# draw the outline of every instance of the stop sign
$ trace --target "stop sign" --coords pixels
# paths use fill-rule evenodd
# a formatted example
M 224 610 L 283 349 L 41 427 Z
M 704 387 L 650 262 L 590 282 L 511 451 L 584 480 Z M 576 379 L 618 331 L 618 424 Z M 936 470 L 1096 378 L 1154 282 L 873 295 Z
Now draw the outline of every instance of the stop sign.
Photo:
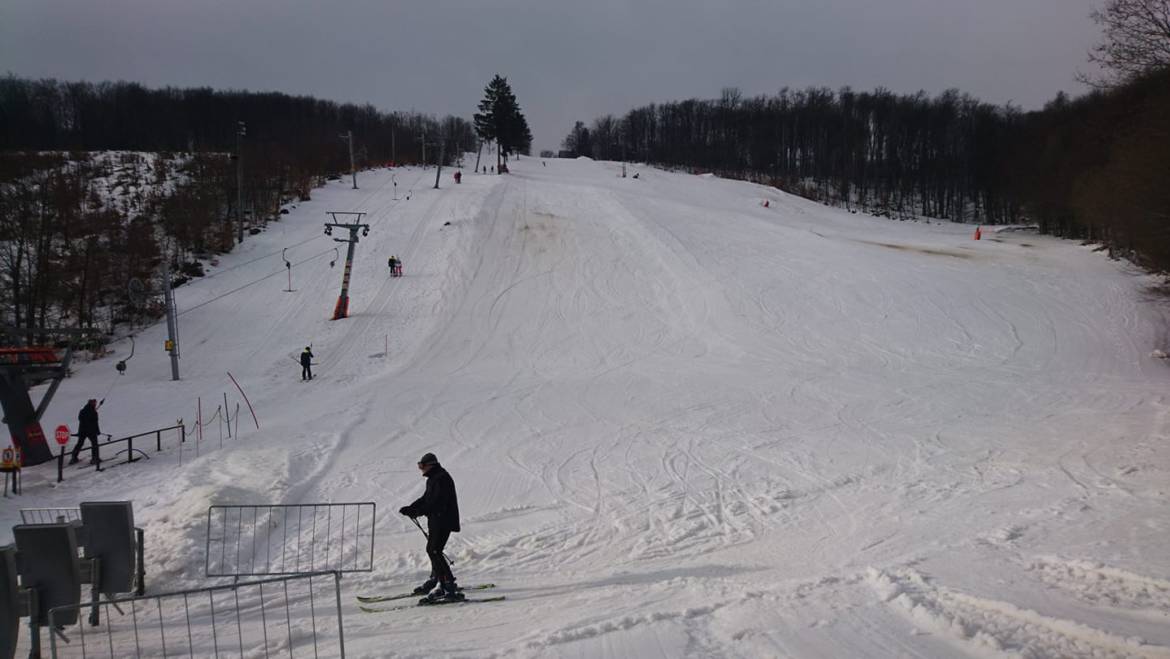
M 64 445 L 68 443 L 70 435 L 70 431 L 67 425 L 62 424 L 57 427 L 55 431 L 55 440 L 60 445 Z

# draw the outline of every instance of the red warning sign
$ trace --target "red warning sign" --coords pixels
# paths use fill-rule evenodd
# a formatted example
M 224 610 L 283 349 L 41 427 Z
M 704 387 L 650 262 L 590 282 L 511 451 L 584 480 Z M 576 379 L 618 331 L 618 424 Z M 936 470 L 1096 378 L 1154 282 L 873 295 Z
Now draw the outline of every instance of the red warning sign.
M 70 431 L 67 425 L 62 424 L 57 427 L 55 431 L 55 439 L 58 444 L 63 446 L 68 443 L 70 435 Z

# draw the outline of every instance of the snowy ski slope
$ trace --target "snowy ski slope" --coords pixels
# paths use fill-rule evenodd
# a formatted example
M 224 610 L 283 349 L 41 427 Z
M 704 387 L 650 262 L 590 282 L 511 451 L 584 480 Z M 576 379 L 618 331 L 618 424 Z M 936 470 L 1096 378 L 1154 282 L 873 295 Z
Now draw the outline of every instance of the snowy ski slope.
M 214 275 L 179 289 L 183 381 L 171 383 L 162 325 L 142 331 L 126 377 L 115 375 L 113 358 L 84 366 L 62 386 L 44 424 L 73 423 L 83 400 L 107 393 L 102 428 L 116 435 L 194 419 L 198 397 L 208 416 L 237 377 L 255 406 L 261 429 L 242 418 L 240 441 L 205 441 L 199 459 L 172 453 L 100 476 L 78 469 L 56 488 L 49 465 L 29 471 L 25 498 L 0 503 L 5 534 L 21 505 L 74 505 L 80 500 L 133 498 L 139 523 L 148 529 L 148 572 L 154 592 L 202 585 L 205 510 L 212 503 L 377 501 L 376 573 L 345 577 L 346 639 L 351 656 L 682 657 L 1104 656 L 1170 657 L 1170 453 L 1166 364 L 1148 356 L 1165 337 L 1165 305 L 1146 293 L 1147 278 L 1076 243 L 1005 231 L 972 242 L 969 227 L 880 220 L 823 207 L 761 186 L 649 169 L 622 180 L 614 163 L 524 159 L 505 177 L 472 174 L 432 191 L 434 170 L 381 170 L 329 185 L 221 263 Z M 495 581 L 506 603 L 370 614 L 358 612 L 351 595 L 417 584 L 426 574 L 421 535 L 395 511 L 423 490 L 414 461 L 434 451 L 456 478 L 465 528 L 447 547 L 462 582 Z M 330 322 L 342 268 L 322 228 L 326 210 L 366 211 L 373 230 L 358 244 L 349 320 Z M 295 355 L 311 342 L 319 363 L 313 383 L 301 383 Z M 291 246 L 293 289 L 289 294 L 280 249 Z M 386 258 L 403 258 L 405 278 L 389 279 Z

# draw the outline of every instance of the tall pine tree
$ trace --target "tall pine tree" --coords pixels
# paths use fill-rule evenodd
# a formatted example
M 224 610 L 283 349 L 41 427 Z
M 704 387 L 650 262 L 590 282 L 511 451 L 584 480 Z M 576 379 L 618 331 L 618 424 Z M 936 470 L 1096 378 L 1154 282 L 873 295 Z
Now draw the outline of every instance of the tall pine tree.
M 532 136 L 526 120 L 521 111 L 515 96 L 506 79 L 496 74 L 485 88 L 484 97 L 478 105 L 479 112 L 474 115 L 475 130 L 481 139 L 497 142 L 497 172 L 501 163 L 506 164 L 508 155 L 512 153 L 527 153 L 531 146 Z

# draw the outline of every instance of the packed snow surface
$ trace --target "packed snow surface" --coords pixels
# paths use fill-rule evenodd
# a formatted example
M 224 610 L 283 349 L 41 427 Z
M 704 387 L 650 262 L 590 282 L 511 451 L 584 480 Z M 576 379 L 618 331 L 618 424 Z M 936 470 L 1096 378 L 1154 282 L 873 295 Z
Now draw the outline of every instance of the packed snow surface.
M 211 503 L 377 502 L 375 572 L 347 575 L 342 583 L 348 655 L 358 657 L 488 656 L 557 657 L 1170 656 L 1170 466 L 1168 364 L 1149 355 L 1164 347 L 1165 307 L 1140 273 L 1076 243 L 1020 232 L 989 233 L 973 242 L 970 227 L 882 220 L 823 207 L 758 185 L 641 168 L 639 179 L 622 178 L 615 162 L 524 159 L 507 176 L 471 175 L 433 191 L 434 170 L 379 170 L 330 184 L 200 279 L 179 289 L 182 381 L 171 382 L 163 324 L 142 330 L 126 376 L 113 370 L 129 343 L 63 382 L 43 425 L 72 424 L 84 399 L 105 397 L 102 430 L 119 435 L 169 425 L 241 400 L 227 376 L 230 370 L 252 401 L 260 428 L 243 408 L 238 438 L 219 443 L 215 420 L 205 426 L 200 456 L 170 450 L 102 474 L 73 468 L 59 487 L 51 464 L 29 470 L 24 497 L 4 501 L 0 522 L 9 529 L 22 506 L 74 506 L 81 500 L 130 499 L 147 534 L 148 582 L 152 593 L 216 583 L 203 577 L 206 509 Z M 464 525 L 447 547 L 462 583 L 495 582 L 506 602 L 375 614 L 359 612 L 352 596 L 416 586 L 428 571 L 420 533 L 396 511 L 424 489 L 414 462 L 425 452 L 435 452 L 457 482 Z M 329 210 L 364 211 L 372 230 L 356 247 L 349 319 L 330 321 L 346 251 L 321 232 Z M 303 384 L 295 357 L 309 343 L 317 356 L 316 379 Z M 392 253 L 404 260 L 405 277 L 391 279 L 385 262 Z M 291 293 L 280 250 L 293 265 Z

